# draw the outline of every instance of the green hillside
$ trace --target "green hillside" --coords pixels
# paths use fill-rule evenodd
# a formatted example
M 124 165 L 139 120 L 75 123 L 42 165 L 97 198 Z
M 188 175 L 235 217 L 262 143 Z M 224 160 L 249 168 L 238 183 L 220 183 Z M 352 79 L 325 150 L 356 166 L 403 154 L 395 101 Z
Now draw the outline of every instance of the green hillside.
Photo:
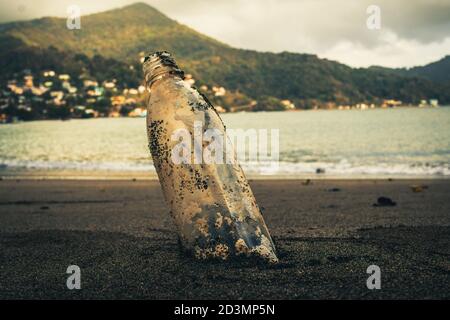
M 429 65 L 415 67 L 408 69 L 402 69 L 403 75 L 422 77 L 440 83 L 450 83 L 450 55 L 448 55 L 438 61 L 428 64 Z
M 3 74 L 0 79 L 4 79 L 12 72 L 18 72 L 20 68 L 44 69 L 52 66 L 62 71 L 76 73 L 79 68 L 88 69 L 89 73 L 100 79 L 113 76 L 127 82 L 130 87 L 141 81 L 138 63 L 139 53 L 166 50 L 172 52 L 180 66 L 197 80 L 196 85 L 221 86 L 234 93 L 243 95 L 243 99 L 267 99 L 271 97 L 293 100 L 298 108 L 307 108 L 314 104 L 325 104 L 330 102 L 338 104 L 372 103 L 387 99 L 397 99 L 407 103 L 417 103 L 422 99 L 438 98 L 441 103 L 450 103 L 450 94 L 448 84 L 435 82 L 420 75 L 389 72 L 375 68 L 357 69 L 312 55 L 283 52 L 278 54 L 236 49 L 217 41 L 171 19 L 146 4 L 139 3 L 122 8 L 81 17 L 81 30 L 67 30 L 65 18 L 44 18 L 30 21 L 1 24 L 0 57 Z M 135 69 L 129 71 L 128 64 L 136 65 Z
M 26 45 L 44 47 L 52 46 L 64 51 L 81 52 L 91 56 L 98 54 L 108 58 L 114 58 L 118 60 L 135 61 L 139 52 L 144 51 L 153 51 L 165 49 L 185 58 L 195 59 L 213 55 L 218 51 L 222 51 L 228 46 L 195 31 L 170 19 L 152 7 L 142 3 L 138 3 L 123 8 L 81 17 L 81 29 L 68 30 L 66 26 L 66 18 L 45 18 L 23 22 L 17 22 L 0 25 L 0 31 L 5 35 L 9 35 L 22 40 Z

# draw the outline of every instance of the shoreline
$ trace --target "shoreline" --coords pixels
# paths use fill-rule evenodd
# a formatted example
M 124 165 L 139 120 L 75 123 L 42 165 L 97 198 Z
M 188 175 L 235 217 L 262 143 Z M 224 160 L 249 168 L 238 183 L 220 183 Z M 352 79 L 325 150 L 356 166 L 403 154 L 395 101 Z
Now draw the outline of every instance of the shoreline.
M 247 180 L 260 181 L 299 181 L 303 182 L 307 180 L 314 181 L 368 181 L 446 181 L 450 181 L 450 176 L 438 176 L 434 177 L 418 176 L 341 176 L 335 175 L 331 176 L 322 176 L 318 177 L 313 175 L 293 175 L 287 176 L 251 175 L 247 175 Z M 14 175 L 0 175 L 0 180 L 11 181 L 19 180 L 22 181 L 84 181 L 137 181 L 159 181 L 157 174 L 143 175 L 127 175 L 129 174 L 117 175 L 101 176 L 85 174 L 79 175 L 72 175 L 22 175 L 18 176 Z
M 331 108 L 308 108 L 298 109 L 276 110 L 260 110 L 256 111 L 252 110 L 242 110 L 236 111 L 220 112 L 221 115 L 231 115 L 245 113 L 281 113 L 302 112 L 313 111 L 311 112 L 326 111 L 359 111 L 382 110 L 407 109 L 430 109 L 449 108 L 450 105 L 427 106 L 413 105 L 405 105 L 390 107 L 383 107 L 379 105 L 374 107 L 360 108 L 353 106 L 355 107 L 345 108 L 341 108 L 337 107 Z M 4 122 L 0 121 L 0 125 L 4 125 L 13 124 L 34 122 L 41 121 L 54 121 L 52 122 L 60 121 L 81 120 L 106 119 L 145 119 L 145 116 L 121 116 L 117 117 L 113 116 L 106 116 L 100 117 L 90 117 L 86 118 L 80 117 L 73 117 L 65 119 L 59 119 L 53 118 L 43 119 L 21 120 L 12 121 L 8 122 L 6 121 Z
M 17 170 L 4 170 L 0 169 L 0 179 L 5 180 L 159 180 L 155 171 L 142 171 L 138 170 L 134 171 L 106 170 L 87 170 L 83 171 L 79 170 L 25 170 L 21 169 Z M 354 180 L 358 181 L 371 180 L 376 180 L 380 181 L 385 180 L 450 180 L 450 176 L 446 175 L 439 175 L 377 174 L 331 174 L 325 173 L 279 174 L 266 174 L 248 173 L 244 170 L 248 179 L 261 181 L 266 180 L 328 180 L 335 181 L 344 180 L 349 181 Z
M 301 108 L 297 109 L 275 110 L 260 110 L 256 111 L 252 110 L 245 110 L 222 112 L 218 112 L 222 115 L 231 115 L 245 113 L 282 113 L 305 112 L 312 111 L 310 112 L 331 111 L 359 111 L 382 110 L 407 109 L 430 109 L 449 108 L 450 105 L 443 105 L 433 106 L 429 105 L 425 106 L 415 105 L 404 105 L 392 107 L 391 106 L 385 107 L 378 105 L 374 107 L 358 108 L 356 105 L 349 108 L 344 107 L 344 108 L 335 107 L 333 108 Z M 64 122 L 72 120 L 79 120 L 108 119 L 145 119 L 145 116 L 99 116 L 97 117 L 89 117 L 85 118 L 81 117 L 71 117 L 66 119 L 58 118 L 37 119 L 27 120 L 18 120 L 9 122 L 5 121 L 4 122 L 0 121 L 0 125 L 12 125 L 22 123 L 36 122 L 41 121 Z

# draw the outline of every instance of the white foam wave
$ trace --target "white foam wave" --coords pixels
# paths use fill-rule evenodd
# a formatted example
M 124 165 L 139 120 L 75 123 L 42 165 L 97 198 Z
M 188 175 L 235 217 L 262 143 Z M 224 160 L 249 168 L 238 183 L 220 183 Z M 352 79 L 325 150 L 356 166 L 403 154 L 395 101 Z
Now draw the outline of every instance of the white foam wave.
M 265 175 L 277 175 L 316 174 L 319 168 L 323 175 L 371 175 L 369 176 L 386 175 L 427 176 L 450 176 L 450 169 L 449 165 L 435 164 L 398 164 L 382 163 L 374 165 L 370 164 L 354 164 L 346 162 L 333 163 L 317 162 L 301 162 L 297 163 L 287 162 L 279 162 L 278 165 L 253 165 L 243 164 L 244 169 L 249 173 Z
M 374 165 L 372 164 L 354 164 L 347 162 L 330 163 L 324 162 L 285 162 L 281 161 L 277 163 L 243 163 L 242 166 L 247 174 L 253 175 L 274 176 L 290 176 L 316 174 L 317 169 L 321 169 L 321 174 L 325 176 L 338 176 L 342 175 L 346 176 L 361 175 L 373 176 L 386 175 L 409 176 L 431 176 L 450 177 L 450 166 L 447 164 L 398 164 L 382 163 Z M 140 172 L 147 171 L 154 172 L 155 169 L 152 163 L 112 162 L 103 162 L 99 163 L 87 162 L 47 161 L 5 160 L 0 160 L 0 169 L 5 170 L 12 169 L 39 170 L 54 170 L 95 171 Z
M 93 171 L 97 170 L 106 171 L 154 171 L 155 169 L 151 163 L 146 164 L 142 163 L 109 162 L 96 163 L 90 162 L 76 162 L 54 161 L 37 161 L 15 160 L 0 160 L 0 167 L 3 167 L 4 169 L 11 168 L 33 170 L 68 170 Z

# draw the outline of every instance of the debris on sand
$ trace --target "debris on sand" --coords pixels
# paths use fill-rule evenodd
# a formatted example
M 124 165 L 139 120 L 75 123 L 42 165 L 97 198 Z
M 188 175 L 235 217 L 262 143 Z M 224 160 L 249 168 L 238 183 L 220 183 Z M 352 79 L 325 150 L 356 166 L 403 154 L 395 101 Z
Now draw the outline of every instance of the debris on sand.
M 338 192 L 342 190 L 339 188 L 335 188 L 337 187 L 328 189 L 328 192 Z
M 381 207 L 396 206 L 396 202 L 395 202 L 391 199 L 387 197 L 382 196 L 377 199 L 377 203 L 373 204 L 374 207 Z
M 325 173 L 325 169 L 321 168 L 317 168 L 316 170 L 316 174 L 321 174 Z
M 312 184 L 312 181 L 310 179 L 306 179 L 306 180 L 302 182 L 302 185 L 308 185 Z
M 416 193 L 418 193 L 424 191 L 426 189 L 428 189 L 428 186 L 424 185 L 412 185 L 411 188 L 412 191 Z

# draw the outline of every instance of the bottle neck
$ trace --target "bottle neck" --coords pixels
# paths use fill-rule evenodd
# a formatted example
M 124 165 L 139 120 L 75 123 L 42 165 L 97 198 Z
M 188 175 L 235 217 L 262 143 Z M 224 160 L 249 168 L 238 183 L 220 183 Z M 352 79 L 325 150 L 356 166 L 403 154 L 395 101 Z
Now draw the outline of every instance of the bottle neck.
M 145 58 L 143 65 L 144 76 L 147 87 L 149 88 L 157 81 L 165 77 L 170 76 L 178 77 L 184 80 L 184 73 L 178 66 L 175 61 L 169 53 L 164 51 L 162 52 L 157 52 L 150 55 Z

